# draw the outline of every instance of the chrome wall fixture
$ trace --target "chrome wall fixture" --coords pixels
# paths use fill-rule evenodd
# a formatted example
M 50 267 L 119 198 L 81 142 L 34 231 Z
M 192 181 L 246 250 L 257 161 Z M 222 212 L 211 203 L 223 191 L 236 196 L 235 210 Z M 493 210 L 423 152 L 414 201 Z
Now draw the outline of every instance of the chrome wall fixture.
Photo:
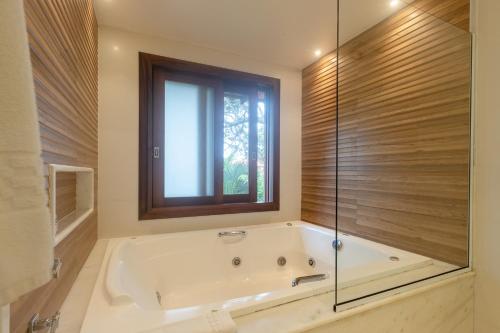
M 48 329 L 47 333 L 55 333 L 59 325 L 60 313 L 58 310 L 52 317 L 44 319 L 40 319 L 40 317 L 39 313 L 36 313 L 31 319 L 28 324 L 28 333 L 32 333 L 37 331 L 46 330 Z
M 53 278 L 58 278 L 60 273 L 63 262 L 61 258 L 54 258 L 54 264 L 53 262 L 52 272 Z

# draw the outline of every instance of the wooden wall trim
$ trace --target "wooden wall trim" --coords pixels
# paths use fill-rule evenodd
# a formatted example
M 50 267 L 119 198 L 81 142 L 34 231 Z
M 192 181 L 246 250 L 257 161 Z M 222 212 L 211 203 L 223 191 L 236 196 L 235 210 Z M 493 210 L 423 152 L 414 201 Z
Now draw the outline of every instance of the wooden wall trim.
M 95 170 L 95 186 L 97 190 L 97 24 L 91 0 L 25 0 L 24 3 L 30 47 L 40 128 L 46 186 L 48 186 L 48 164 L 62 164 L 91 167 Z M 11 306 L 11 332 L 22 333 L 26 332 L 28 319 L 37 311 L 44 317 L 49 316 L 59 309 L 97 239 L 97 213 L 93 214 L 55 248 L 55 256 L 64 259 L 59 278 L 23 296 Z M 58 218 L 70 212 L 75 204 L 70 193 L 74 191 L 75 182 L 73 176 L 62 177 L 58 184 L 60 199 L 63 204 L 58 209 Z M 97 201 L 95 205 L 97 211 Z
M 470 123 L 471 35 L 463 28 L 468 28 L 468 1 L 453 1 L 419 0 L 343 45 L 339 50 L 339 85 L 338 89 L 339 121 L 338 228 L 343 231 L 393 246 L 463 266 L 468 265 L 468 238 Z M 332 52 L 303 70 L 302 160 L 302 220 L 330 227 L 335 227 L 336 145 L 336 77 L 337 65 L 336 52 Z M 428 13 L 438 14 L 439 19 Z

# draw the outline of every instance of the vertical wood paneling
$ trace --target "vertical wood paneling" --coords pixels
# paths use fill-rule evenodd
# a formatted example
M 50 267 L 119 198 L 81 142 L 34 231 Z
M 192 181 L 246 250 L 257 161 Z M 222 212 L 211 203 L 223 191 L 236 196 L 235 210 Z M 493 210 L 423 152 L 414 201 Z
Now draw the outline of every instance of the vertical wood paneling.
M 471 45 L 470 34 L 461 28 L 468 27 L 468 1 L 448 1 L 424 0 L 400 11 L 342 46 L 339 53 L 339 143 L 338 147 L 339 169 L 338 226 L 341 230 L 383 243 L 460 265 L 467 265 L 468 229 L 468 187 L 470 120 Z M 335 218 L 335 146 L 336 76 L 337 64 L 335 51 L 303 70 L 303 126 L 302 219 L 334 228 Z M 428 13 L 437 14 L 438 19 Z
M 24 0 L 34 78 L 42 146 L 42 155 L 45 166 L 45 174 L 48 178 L 48 165 L 52 163 L 91 167 L 95 169 L 97 182 L 97 25 L 91 0 Z M 62 242 L 55 249 L 56 256 L 64 259 L 60 277 L 26 295 L 11 305 L 11 332 L 25 332 L 27 323 L 34 312 L 40 312 L 42 316 L 50 316 L 60 308 L 76 277 L 97 239 L 97 214 L 94 213 Z M 77 181 L 72 174 L 61 174 L 57 180 L 59 205 L 57 211 L 58 220 L 74 210 L 75 204 L 73 195 Z

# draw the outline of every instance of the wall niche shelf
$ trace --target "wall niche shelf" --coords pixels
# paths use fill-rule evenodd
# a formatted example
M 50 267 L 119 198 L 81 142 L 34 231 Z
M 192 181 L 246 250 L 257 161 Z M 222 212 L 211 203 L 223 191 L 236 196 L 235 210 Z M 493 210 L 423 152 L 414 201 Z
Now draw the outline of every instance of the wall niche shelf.
M 55 245 L 59 244 L 65 238 L 91 215 L 94 210 L 94 171 L 92 168 L 53 164 L 48 165 L 49 173 L 49 204 L 54 232 Z M 70 174 L 74 173 L 75 184 L 74 189 L 74 206 L 71 212 L 64 216 L 57 216 L 58 195 L 57 176 L 62 173 Z M 64 225 L 64 229 L 59 227 Z

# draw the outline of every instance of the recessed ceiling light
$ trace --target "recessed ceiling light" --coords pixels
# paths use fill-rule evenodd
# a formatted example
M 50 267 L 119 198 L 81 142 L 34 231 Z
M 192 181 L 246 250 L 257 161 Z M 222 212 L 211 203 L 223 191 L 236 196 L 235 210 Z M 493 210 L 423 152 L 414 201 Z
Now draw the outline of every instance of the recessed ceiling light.
M 319 57 L 322 53 L 323 52 L 319 49 L 318 49 L 314 51 L 315 56 Z
M 391 7 L 395 7 L 399 5 L 399 0 L 391 0 L 390 5 Z
M 113 50 L 115 51 L 119 51 L 119 46 L 115 45 L 114 47 L 113 45 Z

